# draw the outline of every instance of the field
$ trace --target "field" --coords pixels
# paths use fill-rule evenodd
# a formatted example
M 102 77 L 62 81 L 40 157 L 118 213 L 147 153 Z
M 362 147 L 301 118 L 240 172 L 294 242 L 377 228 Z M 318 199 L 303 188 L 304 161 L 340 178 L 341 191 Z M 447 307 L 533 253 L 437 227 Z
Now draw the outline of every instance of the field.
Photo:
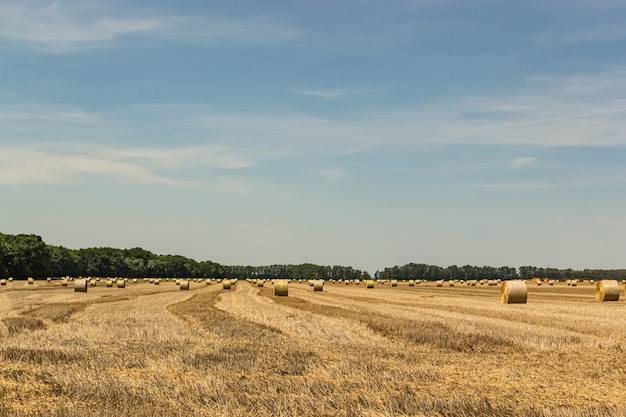
M 313 416 L 626 416 L 626 304 L 622 285 L 620 302 L 601 303 L 594 300 L 594 285 L 578 283 L 578 287 L 529 285 L 528 304 L 501 305 L 498 287 L 476 286 L 437 287 L 431 282 L 410 287 L 401 281 L 398 287 L 377 284 L 373 290 L 362 286 L 326 283 L 322 292 L 315 292 L 306 284 L 290 283 L 289 297 L 274 297 L 270 282 L 261 289 L 241 279 L 231 290 L 223 290 L 221 284 L 191 283 L 191 291 L 182 291 L 172 282 L 127 284 L 126 288 L 106 288 L 103 282 L 81 294 L 56 282 L 14 282 L 0 288 L 0 416 Z

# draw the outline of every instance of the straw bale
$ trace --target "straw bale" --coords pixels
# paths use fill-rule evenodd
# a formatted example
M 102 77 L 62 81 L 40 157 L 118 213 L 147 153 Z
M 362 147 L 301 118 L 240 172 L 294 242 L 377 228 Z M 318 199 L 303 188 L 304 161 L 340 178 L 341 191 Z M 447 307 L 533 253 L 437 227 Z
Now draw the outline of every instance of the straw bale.
M 289 285 L 287 280 L 278 280 L 275 282 L 274 289 L 274 295 L 277 296 L 288 296 L 288 287 Z
M 88 283 L 86 279 L 80 279 L 74 281 L 74 292 L 87 292 L 88 288 Z
M 620 288 L 617 280 L 601 280 L 596 285 L 596 300 L 601 302 L 610 301 L 618 301 L 620 294 Z
M 527 287 L 526 283 L 520 280 L 512 280 L 508 281 L 504 281 L 501 287 L 501 302 L 504 304 L 509 304 L 520 303 L 525 304 L 527 301 Z
M 231 280 L 227 279 L 224 279 L 222 282 L 223 289 L 226 290 L 230 290 L 231 288 Z
M 313 286 L 314 293 L 315 292 L 323 291 L 324 281 L 322 280 L 315 280 Z

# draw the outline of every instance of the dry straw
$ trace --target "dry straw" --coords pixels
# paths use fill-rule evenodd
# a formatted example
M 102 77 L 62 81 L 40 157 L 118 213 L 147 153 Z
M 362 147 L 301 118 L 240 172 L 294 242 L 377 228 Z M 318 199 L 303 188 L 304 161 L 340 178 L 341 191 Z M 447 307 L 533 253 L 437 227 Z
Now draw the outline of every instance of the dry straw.
M 620 288 L 617 280 L 605 280 L 599 281 L 596 285 L 596 300 L 603 302 L 606 301 L 618 301 L 620 294 Z
M 180 290 L 189 290 L 190 288 L 190 284 L 189 280 L 181 280 L 179 286 L 180 284 Z
M 274 295 L 277 296 L 288 296 L 288 281 L 286 280 L 278 280 L 275 282 L 274 289 Z
M 223 289 L 226 290 L 230 290 L 231 288 L 231 281 L 228 279 L 224 279 L 222 282 Z
M 527 287 L 526 283 L 520 280 L 513 280 L 509 281 L 504 281 L 501 287 L 501 300 L 503 304 L 508 304 L 521 303 L 523 304 L 527 302 Z
M 88 283 L 86 279 L 82 279 L 78 280 L 75 280 L 74 283 L 74 292 L 87 292 L 88 287 Z
M 323 291 L 324 281 L 322 280 L 315 280 L 313 283 L 313 288 L 314 292 Z

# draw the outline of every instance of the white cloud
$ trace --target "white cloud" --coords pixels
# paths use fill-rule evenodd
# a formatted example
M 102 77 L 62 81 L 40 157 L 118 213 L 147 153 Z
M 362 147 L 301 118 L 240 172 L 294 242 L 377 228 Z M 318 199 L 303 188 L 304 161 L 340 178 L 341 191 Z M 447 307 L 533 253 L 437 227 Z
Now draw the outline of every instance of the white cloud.
M 536 163 L 537 159 L 536 157 L 526 156 L 524 157 L 519 157 L 509 160 L 509 168 L 513 169 L 517 169 L 526 167 L 532 165 Z
M 329 181 L 334 182 L 344 179 L 347 175 L 346 171 L 341 169 L 328 169 L 320 171 L 319 172 L 318 174 Z
M 237 18 L 225 16 L 206 18 L 191 16 L 162 16 L 154 15 L 147 11 L 118 11 L 107 8 L 107 4 L 94 1 L 74 2 L 60 1 L 52 3 L 37 1 L 21 1 L 10 0 L 0 3 L 0 43 L 8 44 L 15 43 L 28 46 L 45 52 L 64 53 L 88 49 L 109 47 L 122 38 L 129 35 L 163 39 L 179 42 L 207 44 L 252 44 L 256 45 L 271 44 L 291 39 L 299 35 L 299 30 L 275 16 L 261 16 Z M 131 17 L 134 12 L 139 17 Z
M 226 149 L 199 148 L 147 149 L 136 148 L 130 149 L 104 149 L 97 147 L 89 147 L 82 145 L 63 152 L 17 148 L 0 148 L 0 185 L 13 186 L 36 184 L 52 184 L 84 182 L 94 178 L 102 178 L 115 181 L 162 184 L 173 186 L 204 186 L 221 190 L 230 189 L 239 193 L 247 190 L 241 181 L 224 180 L 216 181 L 206 184 L 199 182 L 173 179 L 168 176 L 174 170 L 178 171 L 194 166 L 206 166 L 224 169 L 246 168 L 252 165 L 252 160 L 228 154 Z

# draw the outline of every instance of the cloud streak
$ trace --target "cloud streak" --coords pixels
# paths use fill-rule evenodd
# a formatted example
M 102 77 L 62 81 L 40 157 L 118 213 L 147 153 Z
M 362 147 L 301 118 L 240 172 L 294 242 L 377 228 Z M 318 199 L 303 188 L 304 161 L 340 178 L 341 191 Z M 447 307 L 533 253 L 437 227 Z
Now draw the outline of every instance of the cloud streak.
M 106 9 L 105 3 L 91 2 L 64 2 L 44 3 L 37 1 L 8 1 L 0 3 L 0 45 L 9 46 L 15 44 L 29 47 L 43 52 L 60 53 L 68 53 L 97 48 L 109 48 L 122 38 L 134 36 L 178 42 L 211 45 L 234 45 L 238 44 L 265 45 L 280 43 L 296 38 L 301 33 L 298 29 L 276 16 L 235 17 L 221 16 L 203 18 L 191 16 L 165 16 L 151 15 L 145 11 L 136 11 L 137 17 L 128 17 L 129 11 L 125 9 L 123 17 L 119 12 Z

